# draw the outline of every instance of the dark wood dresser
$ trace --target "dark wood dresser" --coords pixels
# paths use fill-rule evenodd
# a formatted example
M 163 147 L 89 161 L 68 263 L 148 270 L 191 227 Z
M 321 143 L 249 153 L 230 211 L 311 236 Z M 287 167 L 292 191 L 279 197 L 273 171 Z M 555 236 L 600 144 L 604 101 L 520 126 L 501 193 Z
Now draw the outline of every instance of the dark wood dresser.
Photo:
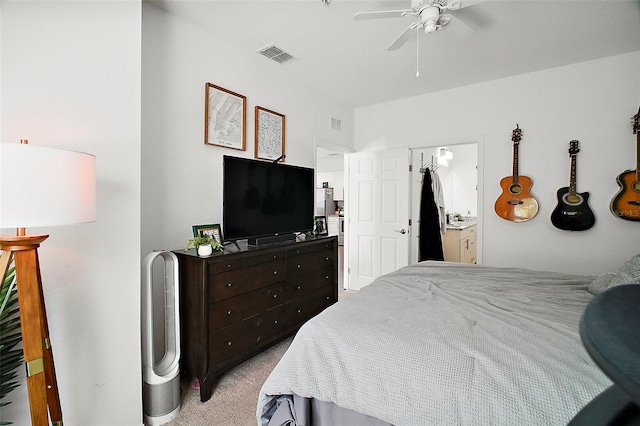
M 180 277 L 181 367 L 182 373 L 199 379 L 201 401 L 206 401 L 211 397 L 217 378 L 226 371 L 296 332 L 303 323 L 337 301 L 338 291 L 337 264 L 338 266 L 337 237 L 308 237 L 303 241 L 275 244 L 258 247 L 244 245 L 228 246 L 224 250 L 207 257 L 198 257 L 194 249 L 173 251 L 179 259 Z

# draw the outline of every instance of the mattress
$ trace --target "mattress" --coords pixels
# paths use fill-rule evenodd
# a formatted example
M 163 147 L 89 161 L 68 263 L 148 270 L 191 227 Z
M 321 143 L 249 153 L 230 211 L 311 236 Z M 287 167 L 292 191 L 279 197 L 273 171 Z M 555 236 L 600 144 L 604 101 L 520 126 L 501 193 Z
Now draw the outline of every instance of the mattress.
M 304 325 L 295 337 L 290 347 L 263 385 L 257 407 L 257 424 L 266 426 L 277 411 L 277 425 L 313 424 L 296 418 L 295 399 L 315 400 L 394 425 L 565 425 L 584 405 L 612 383 L 592 362 L 581 343 L 578 327 L 585 305 L 594 297 L 587 290 L 591 277 L 513 268 L 500 268 L 444 262 L 420 262 L 381 277 L 365 288 L 330 307 Z

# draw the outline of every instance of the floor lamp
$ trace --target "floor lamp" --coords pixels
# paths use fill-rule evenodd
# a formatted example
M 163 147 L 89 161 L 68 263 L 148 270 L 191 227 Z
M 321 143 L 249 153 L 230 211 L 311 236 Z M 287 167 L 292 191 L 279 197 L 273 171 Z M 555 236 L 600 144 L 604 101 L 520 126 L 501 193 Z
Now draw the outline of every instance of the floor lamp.
M 95 215 L 95 157 L 88 154 L 29 145 L 25 139 L 19 143 L 0 143 L 0 229 L 16 228 L 16 235 L 0 236 L 0 271 L 3 277 L 13 258 L 15 269 L 27 386 L 32 426 L 49 425 L 49 415 L 54 426 L 62 426 L 62 414 L 47 320 L 37 249 L 49 235 L 26 235 L 26 227 L 45 227 L 94 221 Z

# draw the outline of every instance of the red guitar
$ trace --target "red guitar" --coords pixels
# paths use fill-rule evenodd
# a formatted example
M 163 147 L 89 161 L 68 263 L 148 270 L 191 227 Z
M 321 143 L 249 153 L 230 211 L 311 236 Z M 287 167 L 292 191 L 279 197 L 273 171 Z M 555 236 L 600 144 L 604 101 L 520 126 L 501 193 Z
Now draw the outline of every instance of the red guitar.
M 613 214 L 621 219 L 633 221 L 640 221 L 640 107 L 638 112 L 633 118 L 633 133 L 636 134 L 636 166 L 635 170 L 626 170 L 617 176 L 617 183 L 621 188 L 611 201 L 610 209 Z
M 495 202 L 494 209 L 497 215 L 506 220 L 517 222 L 527 221 L 533 218 L 538 212 L 538 204 L 535 198 L 531 195 L 530 190 L 532 186 L 532 181 L 529 177 L 518 174 L 518 148 L 522 133 L 518 125 L 512 132 L 513 150 L 513 175 L 505 177 L 499 182 L 503 192 Z

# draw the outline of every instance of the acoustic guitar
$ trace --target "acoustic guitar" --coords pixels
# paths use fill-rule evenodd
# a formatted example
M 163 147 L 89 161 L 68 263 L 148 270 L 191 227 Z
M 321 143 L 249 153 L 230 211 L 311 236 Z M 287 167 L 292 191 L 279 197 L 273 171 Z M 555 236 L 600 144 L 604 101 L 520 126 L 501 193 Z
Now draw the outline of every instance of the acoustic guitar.
M 621 219 L 633 221 L 640 221 L 640 107 L 638 112 L 633 118 L 633 133 L 636 134 L 636 166 L 635 170 L 627 170 L 618 175 L 616 180 L 620 188 L 618 192 L 611 201 L 610 209 L 613 214 Z
M 557 228 L 562 230 L 577 231 L 583 231 L 592 227 L 595 222 L 595 217 L 588 204 L 589 192 L 578 193 L 576 181 L 577 171 L 577 155 L 579 151 L 579 141 L 573 140 L 569 142 L 569 155 L 571 159 L 570 178 L 569 187 L 565 187 L 558 189 L 557 194 L 558 203 L 551 216 L 551 222 Z
M 497 215 L 506 220 L 517 222 L 527 221 L 535 217 L 538 212 L 538 204 L 535 198 L 531 195 L 530 190 L 532 186 L 532 180 L 528 177 L 518 173 L 519 158 L 518 149 L 522 136 L 522 132 L 518 125 L 512 132 L 513 150 L 513 175 L 502 178 L 499 185 L 502 187 L 502 192 L 494 204 L 494 209 Z

